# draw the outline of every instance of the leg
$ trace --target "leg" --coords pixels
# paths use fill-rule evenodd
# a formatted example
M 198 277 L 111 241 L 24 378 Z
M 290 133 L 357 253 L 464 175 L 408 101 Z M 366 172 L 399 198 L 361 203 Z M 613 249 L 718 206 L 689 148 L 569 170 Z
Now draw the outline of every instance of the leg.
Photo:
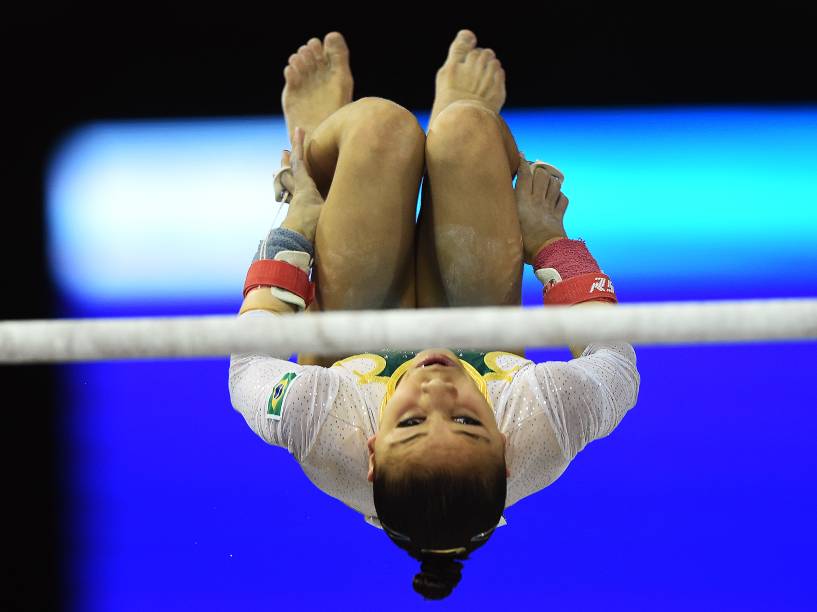
M 481 305 L 517 305 L 521 303 L 522 243 L 512 181 L 518 166 L 518 152 L 512 135 L 499 115 L 476 102 L 460 101 L 447 106 L 430 126 L 426 148 L 427 175 L 423 187 L 423 201 L 418 230 L 418 307 L 433 307 Z
M 433 307 L 495 305 L 520 305 L 523 264 L 522 241 L 512 182 L 518 166 L 518 150 L 508 127 L 498 114 L 477 101 L 457 101 L 446 106 L 430 124 L 426 146 L 427 171 L 423 187 L 423 199 L 418 231 L 417 262 L 417 307 Z M 510 351 L 524 356 L 524 349 L 505 347 Z
M 312 176 L 326 201 L 317 226 L 313 275 L 317 286 L 316 300 L 308 311 L 404 308 L 416 307 L 414 277 L 415 207 L 423 169 L 425 135 L 412 113 L 397 104 L 381 98 L 363 98 L 340 108 L 320 124 L 309 137 L 306 146 L 306 160 Z M 326 366 L 347 355 L 299 355 L 299 363 L 311 363 Z

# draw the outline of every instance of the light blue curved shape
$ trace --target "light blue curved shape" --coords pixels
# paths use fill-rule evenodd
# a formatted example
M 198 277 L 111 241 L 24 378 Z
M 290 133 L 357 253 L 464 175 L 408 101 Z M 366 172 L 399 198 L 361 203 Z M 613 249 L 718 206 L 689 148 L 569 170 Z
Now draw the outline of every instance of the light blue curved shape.
M 781 277 L 806 278 L 817 274 L 817 108 L 724 108 L 598 110 L 519 110 L 502 113 L 528 159 L 542 159 L 557 165 L 566 175 L 564 190 L 571 200 L 565 222 L 569 236 L 585 238 L 601 266 L 623 287 L 639 295 L 645 287 L 659 287 L 666 293 L 683 293 L 728 284 L 748 287 L 780 283 Z M 150 301 L 173 302 L 228 301 L 235 297 L 253 250 L 270 226 L 283 220 L 285 208 L 275 217 L 272 178 L 283 148 L 289 148 L 282 118 L 262 119 L 95 123 L 79 129 L 61 143 L 50 164 L 47 179 L 48 260 L 60 294 L 71 302 L 92 305 Z M 525 295 L 537 292 L 537 282 L 527 269 Z M 424 125 L 428 114 L 417 114 Z M 814 291 L 804 284 L 803 295 Z

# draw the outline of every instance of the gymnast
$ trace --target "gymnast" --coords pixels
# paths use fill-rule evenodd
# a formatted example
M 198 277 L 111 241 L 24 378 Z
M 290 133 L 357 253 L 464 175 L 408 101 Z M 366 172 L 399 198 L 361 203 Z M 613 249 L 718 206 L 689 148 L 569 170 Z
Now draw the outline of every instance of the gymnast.
M 560 192 L 564 175 L 548 163 L 527 161 L 499 113 L 505 100 L 505 74 L 493 51 L 478 47 L 473 31 L 459 31 L 436 78 L 435 98 L 426 134 L 412 113 L 390 100 L 372 97 L 354 101 L 348 46 L 337 31 L 310 40 L 288 59 L 282 100 L 292 151 L 283 151 L 282 168 L 276 175 L 276 200 L 290 202 L 285 220 L 260 243 L 246 277 L 240 317 L 309 316 L 310 311 L 520 305 L 523 264 L 531 264 L 543 286 L 544 305 L 608 306 L 617 303 L 613 286 L 581 241 L 568 239 L 562 222 L 569 200 Z M 287 355 L 231 354 L 229 381 L 231 401 L 253 431 L 270 444 L 287 448 L 316 487 L 358 511 L 421 564 L 413 588 L 427 598 L 445 598 L 461 579 L 462 561 L 486 542 L 497 527 L 504 524 L 503 509 L 553 483 L 588 442 L 608 435 L 636 402 L 640 381 L 633 349 L 628 343 L 570 346 L 573 360 L 533 364 L 519 347 L 431 348 L 417 352 L 390 349 L 359 355 L 298 355 L 297 365 Z M 422 181 L 421 213 L 415 224 L 415 206 Z

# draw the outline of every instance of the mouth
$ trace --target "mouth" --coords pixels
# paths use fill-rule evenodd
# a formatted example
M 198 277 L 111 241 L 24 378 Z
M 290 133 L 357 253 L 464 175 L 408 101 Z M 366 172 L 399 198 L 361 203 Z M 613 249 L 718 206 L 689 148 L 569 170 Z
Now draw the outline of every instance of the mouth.
M 399 386 L 406 375 L 421 368 L 439 369 L 437 368 L 455 368 L 459 365 L 454 362 L 451 358 L 441 353 L 428 355 L 419 362 L 415 364 L 400 377 L 396 386 Z
M 414 366 L 415 370 L 417 368 L 431 367 L 434 366 L 451 367 L 456 366 L 449 357 L 439 354 L 435 355 L 432 355 L 425 358 Z

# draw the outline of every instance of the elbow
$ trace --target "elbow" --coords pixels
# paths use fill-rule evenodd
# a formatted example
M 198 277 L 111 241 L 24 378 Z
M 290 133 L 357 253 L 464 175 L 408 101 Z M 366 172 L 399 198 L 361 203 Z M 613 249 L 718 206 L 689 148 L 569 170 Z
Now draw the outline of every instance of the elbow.
M 627 355 L 628 366 L 627 369 L 628 374 L 627 381 L 630 390 L 629 397 L 630 399 L 628 409 L 633 407 L 636 404 L 640 388 L 640 374 L 638 370 L 636 356 L 633 347 L 628 345 L 629 351 Z
M 637 367 L 637 360 L 635 352 L 632 346 L 628 344 L 616 345 L 616 349 L 618 361 L 619 383 L 622 387 L 620 396 L 626 405 L 625 408 L 628 410 L 636 405 L 640 387 L 640 374 Z
M 234 354 L 230 356 L 230 361 L 228 377 L 228 386 L 230 401 L 233 408 L 237 411 L 243 413 L 241 406 L 242 396 L 241 389 L 248 365 L 247 360 L 248 355 L 238 354 Z
M 630 386 L 630 393 L 628 405 L 628 409 L 634 407 L 637 402 L 638 397 L 640 388 L 640 375 L 637 369 L 634 367 L 628 382 Z

